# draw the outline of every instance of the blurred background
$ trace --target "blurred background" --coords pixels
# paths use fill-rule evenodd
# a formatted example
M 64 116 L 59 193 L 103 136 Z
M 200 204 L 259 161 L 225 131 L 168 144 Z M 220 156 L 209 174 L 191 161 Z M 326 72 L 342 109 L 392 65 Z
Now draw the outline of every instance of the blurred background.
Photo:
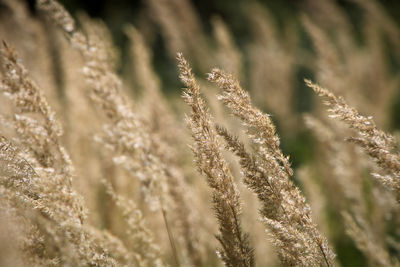
M 315 80 L 345 98 L 363 112 L 374 117 L 381 128 L 394 132 L 400 129 L 400 89 L 398 81 L 400 70 L 400 39 L 399 35 L 400 13 L 400 1 L 394 0 L 371 1 L 355 0 L 320 1 L 310 0 L 264 1 L 232 0 L 152 1 L 114 0 L 61 0 L 74 15 L 83 10 L 92 17 L 103 19 L 111 31 L 115 44 L 121 51 L 118 71 L 128 77 L 132 68 L 129 53 L 129 41 L 123 29 L 130 22 L 141 32 L 153 55 L 153 67 L 161 80 L 163 92 L 173 100 L 180 95 L 182 86 L 177 77 L 175 53 L 181 51 L 188 57 L 197 75 L 203 79 L 212 67 L 218 66 L 236 74 L 243 87 L 249 90 L 258 107 L 271 114 L 277 126 L 284 152 L 290 156 L 295 169 L 321 159 L 320 146 L 303 122 L 302 114 L 306 112 L 321 113 L 320 99 L 314 100 L 313 92 L 304 85 L 304 78 Z M 344 231 L 337 220 L 338 215 L 333 204 L 328 211 L 329 225 L 333 232 L 336 253 L 343 266 L 364 266 L 367 261 Z
M 129 40 L 123 29 L 131 23 L 142 33 L 153 54 L 153 65 L 162 82 L 162 90 L 168 95 L 179 96 L 181 86 L 177 76 L 174 52 L 184 52 L 189 59 L 194 60 L 192 64 L 199 76 L 204 77 L 211 67 L 222 66 L 218 60 L 209 60 L 204 64 L 197 58 L 212 58 L 211 54 L 203 55 L 208 48 L 227 50 L 231 47 L 218 48 L 224 41 L 217 38 L 229 38 L 240 57 L 240 63 L 226 63 L 240 65 L 240 83 L 255 95 L 258 106 L 274 115 L 279 128 L 285 123 L 299 128 L 298 124 L 290 118 L 294 114 L 299 114 L 313 110 L 312 91 L 304 86 L 303 78 L 317 78 L 316 69 L 320 68 L 313 55 L 318 55 L 318 49 L 304 25 L 304 19 L 306 15 L 314 19 L 318 25 L 322 26 L 330 38 L 337 39 L 342 38 L 337 36 L 347 34 L 360 49 L 369 46 L 365 20 L 378 27 L 398 27 L 400 23 L 400 1 L 392 0 L 375 1 L 378 7 L 369 5 L 367 0 L 363 6 L 362 1 L 340 0 L 324 1 L 302 0 L 268 1 L 224 0 L 200 0 L 186 1 L 190 4 L 183 10 L 178 4 L 170 10 L 164 7 L 170 4 L 174 5 L 174 1 L 170 1 L 87 0 L 83 1 L 71 0 L 62 0 L 61 3 L 73 14 L 83 11 L 92 17 L 102 19 L 109 28 L 116 46 L 120 49 L 120 64 L 117 71 L 126 75 L 130 73 Z M 284 139 L 282 143 L 284 150 L 291 155 L 296 166 L 312 157 L 308 148 L 312 143 L 307 134 L 301 130 L 281 132 Z M 400 128 L 400 88 L 397 87 L 389 93 L 382 89 L 376 88 L 372 91 L 379 91 L 388 98 L 380 121 L 386 129 L 395 130 Z M 380 34 L 382 38 L 382 50 L 385 70 L 398 76 L 400 67 L 398 43 L 393 43 L 391 39 L 399 39 L 398 34 L 384 30 Z M 370 93 L 368 87 L 360 91 L 370 102 L 377 98 L 376 93 Z M 226 37 L 219 33 L 217 19 L 221 20 L 230 36 Z M 279 73 L 286 76 L 286 85 L 272 79 Z M 365 57 L 370 57 L 370 64 L 381 64 L 374 61 L 373 54 L 367 51 Z M 172 16 L 181 22 L 168 21 L 164 16 Z M 264 46 L 265 50 L 270 49 L 270 55 L 264 55 L 260 48 Z M 276 93 L 288 98 L 286 103 L 277 97 Z M 383 19 L 373 12 L 377 8 L 376 13 L 380 12 L 388 17 Z M 281 109 L 285 105 L 290 105 L 287 111 L 278 111 L 273 109 Z M 181 33 L 173 33 L 169 27 L 175 27 L 176 31 Z M 28 0 L 33 10 L 35 1 Z M 291 97 L 285 95 L 285 91 L 291 91 Z M 393 26 L 388 26 L 386 20 L 393 22 Z M 189 25 L 186 30 L 180 23 Z M 259 73 L 253 73 L 254 68 L 259 69 Z M 341 27 L 350 27 L 341 31 Z M 186 40 L 187 44 L 179 44 Z M 228 58 L 230 51 L 226 52 Z
M 150 60 L 161 89 L 179 120 L 183 122 L 184 106 L 180 97 L 182 85 L 179 81 L 175 57 L 177 52 L 183 52 L 190 62 L 217 121 L 221 121 L 231 128 L 240 128 L 239 123 L 229 120 L 226 111 L 214 101 L 218 90 L 205 81 L 207 73 L 214 67 L 219 67 L 234 74 L 245 89 L 249 91 L 256 106 L 269 113 L 276 124 L 284 153 L 290 157 L 295 173 L 296 182 L 305 192 L 317 214 L 316 220 L 327 228 L 326 232 L 338 255 L 338 262 L 344 266 L 366 266 L 369 256 L 362 252 L 345 232 L 340 211 L 348 208 L 354 199 L 346 201 L 337 193 L 342 189 L 335 168 L 331 166 L 333 153 L 324 142 L 315 137 L 304 119 L 304 114 L 311 114 L 325 123 L 335 136 L 335 140 L 341 142 L 348 136 L 346 130 L 330 123 L 320 101 L 304 83 L 305 78 L 313 80 L 343 97 L 363 114 L 372 115 L 379 127 L 394 134 L 398 139 L 400 121 L 400 0 L 297 0 L 275 1 L 225 0 L 130 0 L 59 0 L 82 23 L 82 11 L 94 19 L 101 19 L 110 30 L 113 47 L 116 51 L 115 68 L 131 91 L 139 98 L 145 94 L 143 86 L 138 83 L 138 68 L 132 59 L 131 42 L 128 25 L 133 25 L 141 35 L 150 53 Z M 386 233 L 392 239 L 400 236 L 394 215 L 390 218 L 384 214 L 381 206 L 372 200 L 373 188 L 369 173 L 369 167 L 348 160 L 348 173 L 356 173 L 358 186 L 363 193 L 357 201 L 363 202 L 368 212 L 366 219 L 374 229 L 370 234 L 383 239 Z M 325 201 L 319 218 L 318 207 L 323 200 L 313 199 L 305 187 L 307 183 L 301 177 L 305 169 L 311 172 Z M 59 53 L 55 48 L 52 54 L 55 84 L 64 84 L 63 69 L 58 69 Z M 391 256 L 399 258 L 399 249 L 394 247 L 397 241 L 386 246 Z M 29 11 L 32 17 L 39 17 L 33 0 L 28 0 Z M 346 156 L 351 159 L 357 153 L 353 151 Z M 46 30 L 52 28 L 44 21 Z M 57 86 L 64 89 L 69 86 Z
M 216 47 L 214 20 L 218 18 L 222 20 L 231 35 L 233 43 L 242 55 L 243 72 L 247 74 L 251 56 L 251 45 L 259 38 L 258 34 L 269 34 L 254 30 L 254 24 L 261 24 L 251 17 L 255 3 L 266 10 L 269 22 L 276 28 L 273 34 L 277 36 L 263 36 L 267 41 L 271 38 L 280 38 L 276 45 L 280 46 L 297 45 L 296 50 L 311 53 L 316 52 L 310 37 L 302 25 L 301 18 L 305 13 L 313 17 L 318 17 L 319 22 L 329 30 L 328 34 L 333 35 L 335 27 L 340 27 L 344 15 L 350 28 L 349 32 L 356 43 L 361 47 L 367 42 L 364 32 L 364 21 L 368 19 L 376 25 L 380 23 L 379 19 L 363 11 L 363 6 L 354 1 L 348 0 L 338 0 L 326 1 L 339 10 L 333 10 L 328 14 L 323 14 L 329 10 L 322 11 L 324 4 L 319 4 L 311 0 L 261 1 L 231 0 L 192 0 L 190 4 L 190 11 L 187 16 L 195 15 L 192 22 L 196 23 L 193 29 L 193 35 L 202 34 L 201 38 L 210 46 Z M 74 0 L 62 0 L 61 2 L 73 15 L 80 11 L 84 11 L 92 17 L 102 19 L 110 29 L 116 46 L 121 50 L 121 59 L 119 71 L 123 72 L 129 66 L 128 52 L 129 46 L 127 37 L 124 33 L 124 27 L 130 23 L 136 26 L 144 36 L 154 55 L 153 60 L 155 69 L 162 79 L 163 89 L 166 93 L 179 94 L 179 83 L 176 77 L 175 61 L 169 47 L 171 41 L 163 31 L 167 26 L 163 25 L 162 15 L 154 11 L 153 5 L 164 6 L 168 1 L 110 0 L 86 0 L 82 1 Z M 290 54 L 295 65 L 293 87 L 297 88 L 294 106 L 301 112 L 311 110 L 310 91 L 304 87 L 303 77 L 313 78 L 313 69 L 305 64 L 301 54 Z M 400 2 L 395 0 L 377 1 L 380 8 L 397 27 L 400 23 Z M 383 48 L 387 62 L 390 66 L 390 71 L 397 72 L 400 66 L 398 55 L 399 47 L 390 46 L 390 37 L 382 36 L 389 47 Z M 400 110 L 397 98 L 391 104 L 391 108 L 388 112 L 387 126 L 397 130 L 400 126 Z M 288 44 L 285 39 L 289 30 L 296 34 L 292 39 L 295 44 Z M 247 89 L 250 82 L 249 75 L 243 75 L 240 80 Z M 170 15 L 185 19 L 177 7 Z M 34 0 L 29 0 L 30 5 L 34 11 Z M 218 66 L 217 62 L 208 64 L 212 66 Z M 340 14 L 335 12 L 340 10 Z M 189 54 L 189 58 L 193 56 Z

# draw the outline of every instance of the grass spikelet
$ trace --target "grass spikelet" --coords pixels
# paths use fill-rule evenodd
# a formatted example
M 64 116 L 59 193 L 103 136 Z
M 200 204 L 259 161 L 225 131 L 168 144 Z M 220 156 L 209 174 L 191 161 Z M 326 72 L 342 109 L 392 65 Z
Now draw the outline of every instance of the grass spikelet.
M 360 146 L 381 168 L 388 175 L 375 175 L 376 178 L 383 184 L 395 192 L 398 201 L 400 201 L 400 158 L 397 152 L 393 152 L 395 145 L 394 137 L 384 132 L 377 127 L 372 117 L 366 117 L 362 115 L 354 108 L 348 105 L 342 97 L 337 97 L 329 91 L 315 84 L 308 80 L 305 80 L 306 84 L 320 96 L 326 100 L 324 103 L 329 107 L 328 111 L 331 117 L 342 121 L 357 132 L 357 136 L 346 139 Z
M 270 117 L 252 106 L 249 95 L 240 86 L 235 78 L 215 68 L 209 75 L 208 79 L 218 85 L 224 92 L 218 97 L 231 111 L 234 115 L 241 119 L 246 126 L 249 135 L 255 146 L 255 154 L 251 155 L 245 151 L 244 146 L 235 138 L 229 135 L 226 130 L 221 129 L 217 130 L 226 140 L 229 148 L 240 158 L 240 162 L 244 175 L 244 182 L 258 197 L 262 206 L 260 213 L 262 220 L 271 233 L 273 244 L 277 247 L 281 262 L 287 265 L 310 266 L 322 265 L 333 266 L 334 255 L 329 247 L 326 239 L 318 231 L 316 225 L 312 222 L 310 208 L 298 189 L 292 182 L 293 173 L 288 158 L 284 156 L 279 147 L 279 140 Z
M 179 64 L 180 74 L 180 78 L 186 87 L 183 96 L 186 103 L 190 106 L 192 113 L 187 118 L 188 127 L 191 130 L 195 145 L 192 150 L 195 156 L 197 166 L 200 172 L 207 178 L 207 182 L 209 186 L 213 191 L 213 205 L 219 225 L 220 233 L 216 236 L 222 247 L 218 250 L 219 255 L 226 266 L 253 266 L 254 262 L 253 255 L 253 250 L 250 246 L 247 236 L 241 228 L 239 220 L 241 205 L 238 190 L 227 164 L 222 155 L 221 148 L 222 148 L 212 124 L 212 119 L 206 106 L 204 101 L 200 95 L 200 89 L 196 82 L 189 65 L 180 53 L 177 57 Z

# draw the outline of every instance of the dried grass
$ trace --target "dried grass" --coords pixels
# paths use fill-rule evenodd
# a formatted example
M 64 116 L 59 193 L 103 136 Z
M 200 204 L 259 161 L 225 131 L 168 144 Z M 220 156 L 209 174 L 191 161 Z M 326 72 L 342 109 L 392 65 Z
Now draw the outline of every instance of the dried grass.
M 359 30 L 353 27 L 346 13 L 332 1 L 305 1 L 302 6 L 303 15 L 277 24 L 273 16 L 261 4 L 243 3 L 244 13 L 249 20 L 250 39 L 244 44 L 236 37 L 234 28 L 220 17 L 211 18 L 213 35 L 207 36 L 202 20 L 189 0 L 148 1 L 143 12 L 154 25 L 130 25 L 123 28 L 129 40 L 130 70 L 119 73 L 125 62 L 105 23 L 80 13 L 78 22 L 56 0 L 37 0 L 37 14 L 31 16 L 22 1 L 2 0 L 0 4 L 0 32 L 4 39 L 0 52 L 0 234 L 0 266 L 339 266 L 357 262 L 374 266 L 399 266 L 400 249 L 400 162 L 398 138 L 388 130 L 388 110 L 399 84 L 398 73 L 387 61 L 388 49 L 394 61 L 398 60 L 399 28 L 381 6 L 373 0 L 363 1 L 353 0 L 364 16 Z M 193 62 L 192 67 L 180 52 L 177 57 L 179 77 L 185 87 L 182 101 L 177 94 L 164 94 L 169 85 L 155 69 L 150 35 L 158 33 L 166 44 L 165 53 L 172 57 L 180 50 Z M 320 105 L 309 109 L 302 122 L 295 101 L 303 85 L 296 84 L 296 74 L 300 68 L 310 69 L 322 86 L 305 79 L 306 86 L 314 90 L 328 108 L 328 117 Z M 305 132 L 306 127 L 314 133 L 313 147 L 302 148 L 305 152 L 313 150 L 313 159 L 296 161 L 302 155 L 286 141 Z M 207 78 L 195 77 L 193 69 L 208 72 L 211 64 L 222 67 L 212 69 Z M 309 35 L 313 48 L 300 46 L 304 34 Z M 342 251 L 347 249 L 360 258 L 348 260 Z M 353 37 L 357 30 L 365 42 L 361 47 Z M 286 151 L 294 156 L 293 165 Z M 188 130 L 184 131 L 184 113 Z M 376 117 L 362 115 L 367 111 Z M 252 89 L 248 93 L 240 85 Z M 216 87 L 221 92 L 215 97 Z

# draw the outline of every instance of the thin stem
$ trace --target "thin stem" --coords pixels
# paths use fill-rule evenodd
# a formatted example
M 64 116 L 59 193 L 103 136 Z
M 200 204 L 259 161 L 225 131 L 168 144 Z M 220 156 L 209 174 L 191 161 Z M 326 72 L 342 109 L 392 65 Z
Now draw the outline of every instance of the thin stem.
M 166 211 L 164 207 L 161 208 L 163 218 L 166 228 L 168 235 L 169 240 L 173 254 L 176 266 L 179 267 L 180 267 L 180 265 L 178 257 L 177 252 L 174 241 L 173 236 L 170 230 L 166 214 Z

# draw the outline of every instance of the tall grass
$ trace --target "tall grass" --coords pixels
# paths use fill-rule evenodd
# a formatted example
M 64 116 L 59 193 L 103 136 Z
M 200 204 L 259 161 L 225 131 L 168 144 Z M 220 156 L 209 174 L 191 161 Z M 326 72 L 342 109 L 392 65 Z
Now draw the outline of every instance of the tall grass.
M 389 127 L 389 110 L 399 88 L 399 71 L 394 67 L 399 61 L 400 27 L 375 0 L 350 1 L 364 15 L 357 26 L 352 26 L 347 13 L 333 1 L 303 1 L 301 15 L 278 24 L 271 13 L 260 3 L 244 3 L 250 37 L 245 45 L 237 41 L 227 22 L 217 15 L 211 19 L 212 35 L 208 35 L 192 3 L 187 0 L 147 1 L 142 13 L 144 21 L 152 20 L 152 24 L 127 25 L 122 29 L 129 41 L 128 57 L 117 48 L 105 23 L 81 13 L 74 17 L 56 0 L 37 0 L 34 14 L 29 12 L 24 1 L 4 0 L 0 2 L 0 32 L 3 40 L 0 55 L 0 266 L 345 266 L 399 266 L 400 248 L 400 166 L 398 133 Z M 179 79 L 186 88 L 167 95 L 164 88 L 170 86 L 153 64 L 157 59 L 153 53 L 155 35 L 159 35 L 165 45 L 165 62 L 176 65 L 175 80 Z M 308 69 L 312 77 L 295 77 Z M 307 100 L 306 114 L 297 104 Z M 308 46 L 302 43 L 302 38 L 309 38 Z

